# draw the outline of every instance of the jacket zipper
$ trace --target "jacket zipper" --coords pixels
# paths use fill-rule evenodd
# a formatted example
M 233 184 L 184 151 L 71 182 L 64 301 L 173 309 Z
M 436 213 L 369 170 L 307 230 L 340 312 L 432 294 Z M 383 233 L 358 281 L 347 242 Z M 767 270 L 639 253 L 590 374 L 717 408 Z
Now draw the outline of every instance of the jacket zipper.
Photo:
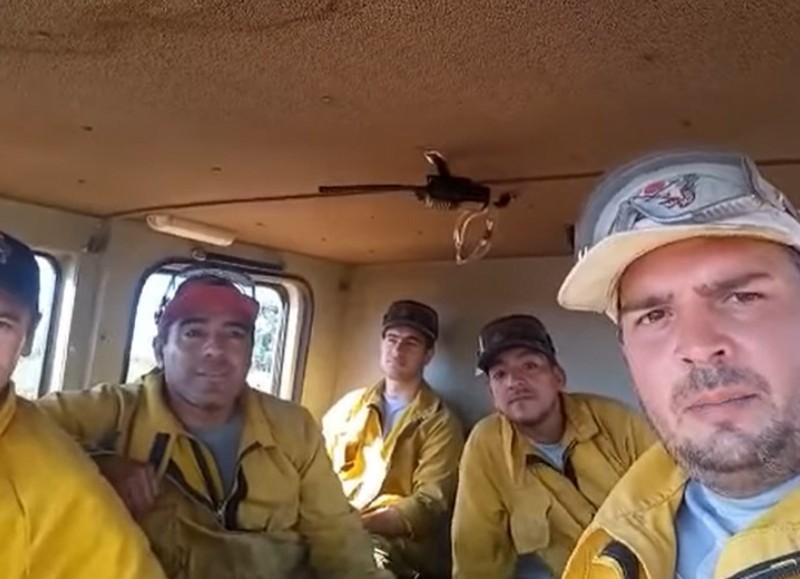
M 217 507 L 215 515 L 218 521 L 225 527 L 225 515 L 229 501 L 235 495 L 239 485 L 239 478 L 238 473 L 241 466 L 237 463 L 236 476 L 234 482 L 229 493 Z
M 792 577 L 800 577 L 800 550 L 786 555 L 759 563 L 732 576 L 728 579 L 788 579 Z
M 204 509 L 212 514 L 217 522 L 224 528 L 224 515 L 227 505 L 229 497 L 220 505 L 210 509 L 209 504 L 200 501 L 190 493 L 184 489 L 182 485 L 170 475 L 165 473 L 164 478 L 165 478 L 173 482 L 174 487 L 186 498 L 195 505 Z M 238 480 L 234 485 L 233 490 L 235 491 L 238 484 Z M 232 492 L 230 496 L 234 495 Z
M 238 474 L 231 489 L 223 501 L 212 508 L 209 508 L 209 504 L 204 503 L 200 501 L 185 489 L 183 487 L 181 483 L 165 472 L 164 477 L 172 481 L 174 485 L 184 497 L 188 499 L 196 505 L 205 509 L 211 513 L 219 524 L 226 529 L 225 520 L 225 513 L 231 498 L 235 496 L 239 486 Z M 241 463 L 244 456 L 248 453 L 250 449 L 246 449 L 239 458 L 237 465 L 237 474 L 241 468 Z
M 217 506 L 216 516 L 221 525 L 227 529 L 228 527 L 226 517 L 228 507 L 232 499 L 237 496 L 240 486 L 244 483 L 244 492 L 247 493 L 248 489 L 246 478 L 244 476 L 242 464 L 243 460 L 255 447 L 251 445 L 242 452 L 238 459 L 236 467 L 236 475 L 232 486 L 229 493 L 225 496 L 220 505 Z

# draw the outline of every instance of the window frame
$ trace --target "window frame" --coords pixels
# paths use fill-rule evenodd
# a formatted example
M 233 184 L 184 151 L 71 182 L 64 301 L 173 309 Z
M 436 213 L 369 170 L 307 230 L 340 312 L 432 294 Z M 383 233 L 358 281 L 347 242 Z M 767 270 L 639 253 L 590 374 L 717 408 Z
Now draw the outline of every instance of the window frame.
M 150 276 L 156 273 L 168 273 L 191 265 L 202 265 L 244 273 L 252 278 L 256 286 L 266 286 L 276 291 L 284 305 L 279 339 L 275 352 L 277 357 L 273 371 L 272 383 L 267 393 L 288 400 L 299 402 L 302 394 L 302 386 L 308 353 L 313 315 L 313 295 L 307 282 L 301 277 L 285 274 L 280 267 L 267 263 L 216 254 L 201 254 L 193 257 L 175 256 L 162 259 L 145 269 L 136 284 L 128 319 L 120 379 L 122 384 L 127 381 L 130 364 L 137 312 L 143 289 Z M 286 350 L 290 311 L 293 306 L 299 308 L 298 335 L 293 362 L 293 378 L 290 384 L 284 385 L 283 380 L 285 374 Z M 297 292 L 297 296 L 292 299 L 293 290 Z

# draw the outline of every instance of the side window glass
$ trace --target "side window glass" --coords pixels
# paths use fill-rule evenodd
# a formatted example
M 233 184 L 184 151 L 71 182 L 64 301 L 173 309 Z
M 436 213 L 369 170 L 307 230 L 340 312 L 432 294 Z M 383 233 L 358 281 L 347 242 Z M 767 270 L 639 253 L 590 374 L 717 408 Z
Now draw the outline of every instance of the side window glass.
M 281 370 L 284 360 L 286 327 L 289 316 L 289 304 L 286 291 L 277 283 L 256 280 L 255 296 L 260 305 L 260 311 L 256 324 L 252 364 L 248 377 L 249 385 L 269 393 L 279 394 Z M 125 376 L 127 382 L 133 381 L 154 368 L 157 365 L 153 348 L 153 340 L 156 334 L 155 314 L 172 278 L 175 265 L 166 264 L 146 277 L 137 302 Z

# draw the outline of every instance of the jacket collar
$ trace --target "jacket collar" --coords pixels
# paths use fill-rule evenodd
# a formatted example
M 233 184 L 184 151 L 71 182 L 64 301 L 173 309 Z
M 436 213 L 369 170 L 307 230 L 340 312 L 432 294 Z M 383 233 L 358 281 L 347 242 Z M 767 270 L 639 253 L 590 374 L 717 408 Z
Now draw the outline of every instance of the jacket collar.
M 14 382 L 9 381 L 5 390 L 0 392 L 0 396 L 2 396 L 2 402 L 0 402 L 0 435 L 3 434 L 10 424 L 15 414 L 17 403 Z
M 156 370 L 144 376 L 141 381 L 141 391 L 143 396 L 147 414 L 150 418 L 153 430 L 170 434 L 188 436 L 188 432 L 169 407 L 165 394 L 165 388 L 164 375 L 162 371 Z M 257 443 L 265 447 L 275 446 L 275 440 L 268 420 L 259 402 L 259 393 L 253 389 L 247 386 L 241 399 L 241 410 L 243 417 L 243 424 L 241 448 L 248 448 L 252 443 Z
M 681 500 L 683 490 L 688 478 L 686 474 L 668 453 L 661 443 L 657 443 L 637 461 L 620 481 L 614 491 L 614 500 L 605 503 L 596 516 L 596 522 L 611 530 L 616 527 L 616 523 L 622 519 L 634 518 L 638 519 L 650 512 L 661 507 L 666 503 L 670 503 L 676 496 Z
M 592 530 L 602 529 L 614 539 L 629 547 L 638 557 L 650 576 L 672 576 L 675 569 L 665 569 L 663 565 L 674 565 L 675 541 L 674 519 L 683 497 L 687 476 L 667 452 L 661 443 L 656 443 L 637 461 L 620 481 L 601 507 L 590 526 Z
M 242 434 L 242 448 L 247 448 L 253 444 L 258 444 L 265 448 L 275 447 L 276 444 L 271 426 L 260 402 L 259 398 L 266 395 L 262 394 L 248 386 L 242 399 L 242 408 L 244 420 L 244 424 Z
M 171 435 L 186 434 L 185 429 L 168 405 L 165 393 L 164 373 L 158 369 L 143 376 L 140 380 L 140 391 L 144 402 L 146 414 L 149 418 L 151 429 L 157 432 L 164 432 Z
M 442 401 L 425 380 L 422 381 L 416 393 L 409 403 L 409 419 L 413 421 L 427 418 L 441 409 Z M 385 381 L 383 380 L 367 390 L 364 395 L 364 401 L 365 405 L 373 408 L 380 412 L 383 405 L 383 393 L 385 389 Z
M 682 501 L 688 476 L 667 452 L 662 443 L 656 443 L 637 461 L 620 481 L 600 509 L 585 536 L 590 538 L 599 528 L 632 550 L 640 560 L 650 576 L 672 576 L 675 570 L 664 566 L 674 565 L 676 542 L 674 527 L 676 515 Z M 717 564 L 716 575 L 726 577 L 735 575 L 753 561 L 766 561 L 797 550 L 796 514 L 800 508 L 800 491 L 796 490 L 791 492 L 775 507 L 766 512 L 750 526 L 730 539 Z
M 589 440 L 599 432 L 599 428 L 595 419 L 584 403 L 574 399 L 568 392 L 560 395 L 562 409 L 565 416 L 565 429 L 561 442 L 565 449 L 575 444 Z M 535 447 L 506 416 L 501 415 L 501 436 L 506 455 L 511 457 L 515 465 L 524 465 L 530 456 L 540 457 L 540 454 Z
M 598 425 L 593 415 L 590 411 L 587 404 L 578 400 L 567 394 L 561 394 L 562 405 L 565 416 L 565 431 L 562 441 L 567 447 L 573 444 L 588 441 L 600 432 Z

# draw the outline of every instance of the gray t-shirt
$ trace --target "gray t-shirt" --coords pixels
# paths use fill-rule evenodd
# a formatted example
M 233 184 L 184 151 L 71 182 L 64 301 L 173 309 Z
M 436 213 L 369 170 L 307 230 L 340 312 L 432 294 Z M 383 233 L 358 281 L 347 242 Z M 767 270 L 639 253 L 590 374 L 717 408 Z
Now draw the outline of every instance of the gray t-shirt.
M 548 444 L 540 443 L 535 443 L 535 447 L 543 454 L 550 464 L 558 470 L 563 472 L 564 468 L 564 458 L 565 450 L 561 443 Z
M 384 436 L 388 435 L 399 417 L 409 404 L 408 400 L 401 398 L 395 398 L 388 396 L 384 393 L 382 396 L 382 432 Z
M 514 579 L 553 579 L 554 575 L 544 561 L 536 553 L 526 553 L 518 556 Z M 548 444 L 542 443 L 534 443 L 534 447 L 543 455 L 552 466 L 558 470 L 563 472 L 564 468 L 564 461 L 565 449 L 561 443 Z
M 238 452 L 243 426 L 243 419 L 241 413 L 237 413 L 225 424 L 214 427 L 198 429 L 192 429 L 191 433 L 208 447 L 214 458 L 224 486 L 224 491 L 226 495 L 230 492 L 236 477 L 238 462 Z

